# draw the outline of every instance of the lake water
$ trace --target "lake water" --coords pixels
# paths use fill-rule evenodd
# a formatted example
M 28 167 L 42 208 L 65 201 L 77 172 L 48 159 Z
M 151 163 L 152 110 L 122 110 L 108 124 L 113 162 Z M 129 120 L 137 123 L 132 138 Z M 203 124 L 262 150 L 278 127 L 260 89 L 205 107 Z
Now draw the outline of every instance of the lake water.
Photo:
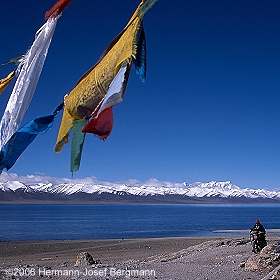
M 55 204 L 49 205 L 43 204 L 37 205 L 21 204 L 0 204 L 0 241 L 39 240 L 103 239 L 112 238 L 145 238 L 168 237 L 180 237 L 210 235 L 221 235 L 221 233 L 215 233 L 214 230 L 248 230 L 253 227 L 255 219 L 259 219 L 266 229 L 280 229 L 280 204 L 272 204 L 250 205 L 246 204 L 232 205 L 141 205 L 95 205 L 97 204 L 83 205 Z

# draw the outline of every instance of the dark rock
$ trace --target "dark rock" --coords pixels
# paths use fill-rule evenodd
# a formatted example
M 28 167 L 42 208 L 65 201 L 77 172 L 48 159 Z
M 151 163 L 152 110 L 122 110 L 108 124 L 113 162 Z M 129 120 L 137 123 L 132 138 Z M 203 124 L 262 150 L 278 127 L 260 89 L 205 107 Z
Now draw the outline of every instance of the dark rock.
M 226 244 L 222 241 L 218 243 L 217 246 L 218 247 L 225 245 Z
M 74 265 L 75 266 L 79 267 L 84 266 L 91 265 L 95 264 L 95 261 L 94 261 L 92 256 L 87 252 L 82 252 L 78 254 L 77 257 L 76 261 Z

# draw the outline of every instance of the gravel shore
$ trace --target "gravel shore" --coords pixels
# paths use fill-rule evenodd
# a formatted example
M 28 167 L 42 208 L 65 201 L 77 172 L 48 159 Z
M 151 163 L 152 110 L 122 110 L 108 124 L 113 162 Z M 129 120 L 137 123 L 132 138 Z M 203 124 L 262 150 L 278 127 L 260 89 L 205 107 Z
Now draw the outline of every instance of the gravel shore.
M 97 279 L 145 279 L 180 280 L 192 279 L 203 280 L 210 279 L 217 280 L 222 279 L 232 280 L 245 279 L 260 280 L 267 276 L 270 270 L 246 270 L 243 263 L 252 256 L 251 247 L 248 236 L 240 237 L 233 236 L 215 237 L 207 237 L 170 238 L 135 239 L 115 240 L 56 241 L 0 242 L 0 279 L 70 279 L 74 280 Z M 93 258 L 95 264 L 80 266 L 75 266 L 77 255 L 82 252 L 88 252 Z M 268 243 L 278 242 L 280 236 L 274 235 L 268 238 Z M 278 279 L 274 274 L 274 279 Z

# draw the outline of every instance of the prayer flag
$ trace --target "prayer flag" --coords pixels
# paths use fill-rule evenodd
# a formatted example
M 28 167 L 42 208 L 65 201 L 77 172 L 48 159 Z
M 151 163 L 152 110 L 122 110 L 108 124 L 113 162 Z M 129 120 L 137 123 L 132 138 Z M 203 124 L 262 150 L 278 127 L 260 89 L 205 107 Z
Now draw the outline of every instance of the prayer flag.
M 106 139 L 111 133 L 113 126 L 113 112 L 112 107 L 110 107 L 103 110 L 103 111 L 99 113 L 98 117 L 94 118 L 94 116 L 90 121 L 82 130 L 82 132 L 92 133 L 96 135 L 98 135 L 101 140 L 106 140 Z
M 13 79 L 15 75 L 15 71 L 12 71 L 12 72 L 8 74 L 8 76 L 2 79 L 0 79 L 0 94 L 4 93 L 3 92 Z
M 56 16 L 60 14 L 70 3 L 73 0 L 58 0 L 58 1 L 50 10 L 46 12 L 45 17 L 46 20 L 50 18 L 52 16 Z
M 53 124 L 55 118 L 58 113 L 63 107 L 63 102 L 49 115 L 38 117 L 32 120 L 25 125 L 14 133 L 10 138 L 7 143 L 3 146 L 0 152 L 0 170 L 3 170 L 5 168 L 8 170 L 13 166 L 18 158 L 28 146 L 31 144 L 38 134 L 42 134 L 46 132 Z
M 85 136 L 85 133 L 81 133 L 82 129 L 85 125 L 87 121 L 88 120 L 84 119 L 82 120 L 77 120 L 73 122 L 73 133 L 71 149 L 70 169 L 70 172 L 74 172 L 78 170 L 80 166 L 80 164 L 82 152 Z
M 141 25 L 141 29 L 140 29 L 138 38 L 137 43 L 137 52 L 136 57 L 134 60 L 134 64 L 136 68 L 136 72 L 137 74 L 140 78 L 142 82 L 145 82 L 146 76 L 146 41 L 144 29 L 143 25 Z
M 15 57 L 6 62 L 7 63 L 0 64 L 0 66 L 3 66 L 9 64 L 15 64 L 17 66 L 22 62 L 24 55 L 20 55 L 20 56 Z

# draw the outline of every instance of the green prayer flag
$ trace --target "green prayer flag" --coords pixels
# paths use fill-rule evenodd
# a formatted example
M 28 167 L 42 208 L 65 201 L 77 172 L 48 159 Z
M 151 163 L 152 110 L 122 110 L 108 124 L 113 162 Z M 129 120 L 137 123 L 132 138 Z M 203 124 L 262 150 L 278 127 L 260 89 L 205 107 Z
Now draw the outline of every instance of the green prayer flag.
M 73 129 L 72 127 L 73 133 L 71 149 L 70 172 L 71 171 L 72 173 L 79 170 L 81 158 L 82 150 L 84 142 L 85 137 L 85 133 L 82 133 L 82 128 L 86 125 L 87 121 L 86 119 L 81 119 L 83 120 L 75 120 L 73 123 Z
M 24 56 L 25 55 L 22 55 L 15 57 L 11 59 L 5 63 L 4 64 L 0 64 L 0 66 L 3 66 L 7 64 L 13 64 L 17 66 L 20 64 Z

